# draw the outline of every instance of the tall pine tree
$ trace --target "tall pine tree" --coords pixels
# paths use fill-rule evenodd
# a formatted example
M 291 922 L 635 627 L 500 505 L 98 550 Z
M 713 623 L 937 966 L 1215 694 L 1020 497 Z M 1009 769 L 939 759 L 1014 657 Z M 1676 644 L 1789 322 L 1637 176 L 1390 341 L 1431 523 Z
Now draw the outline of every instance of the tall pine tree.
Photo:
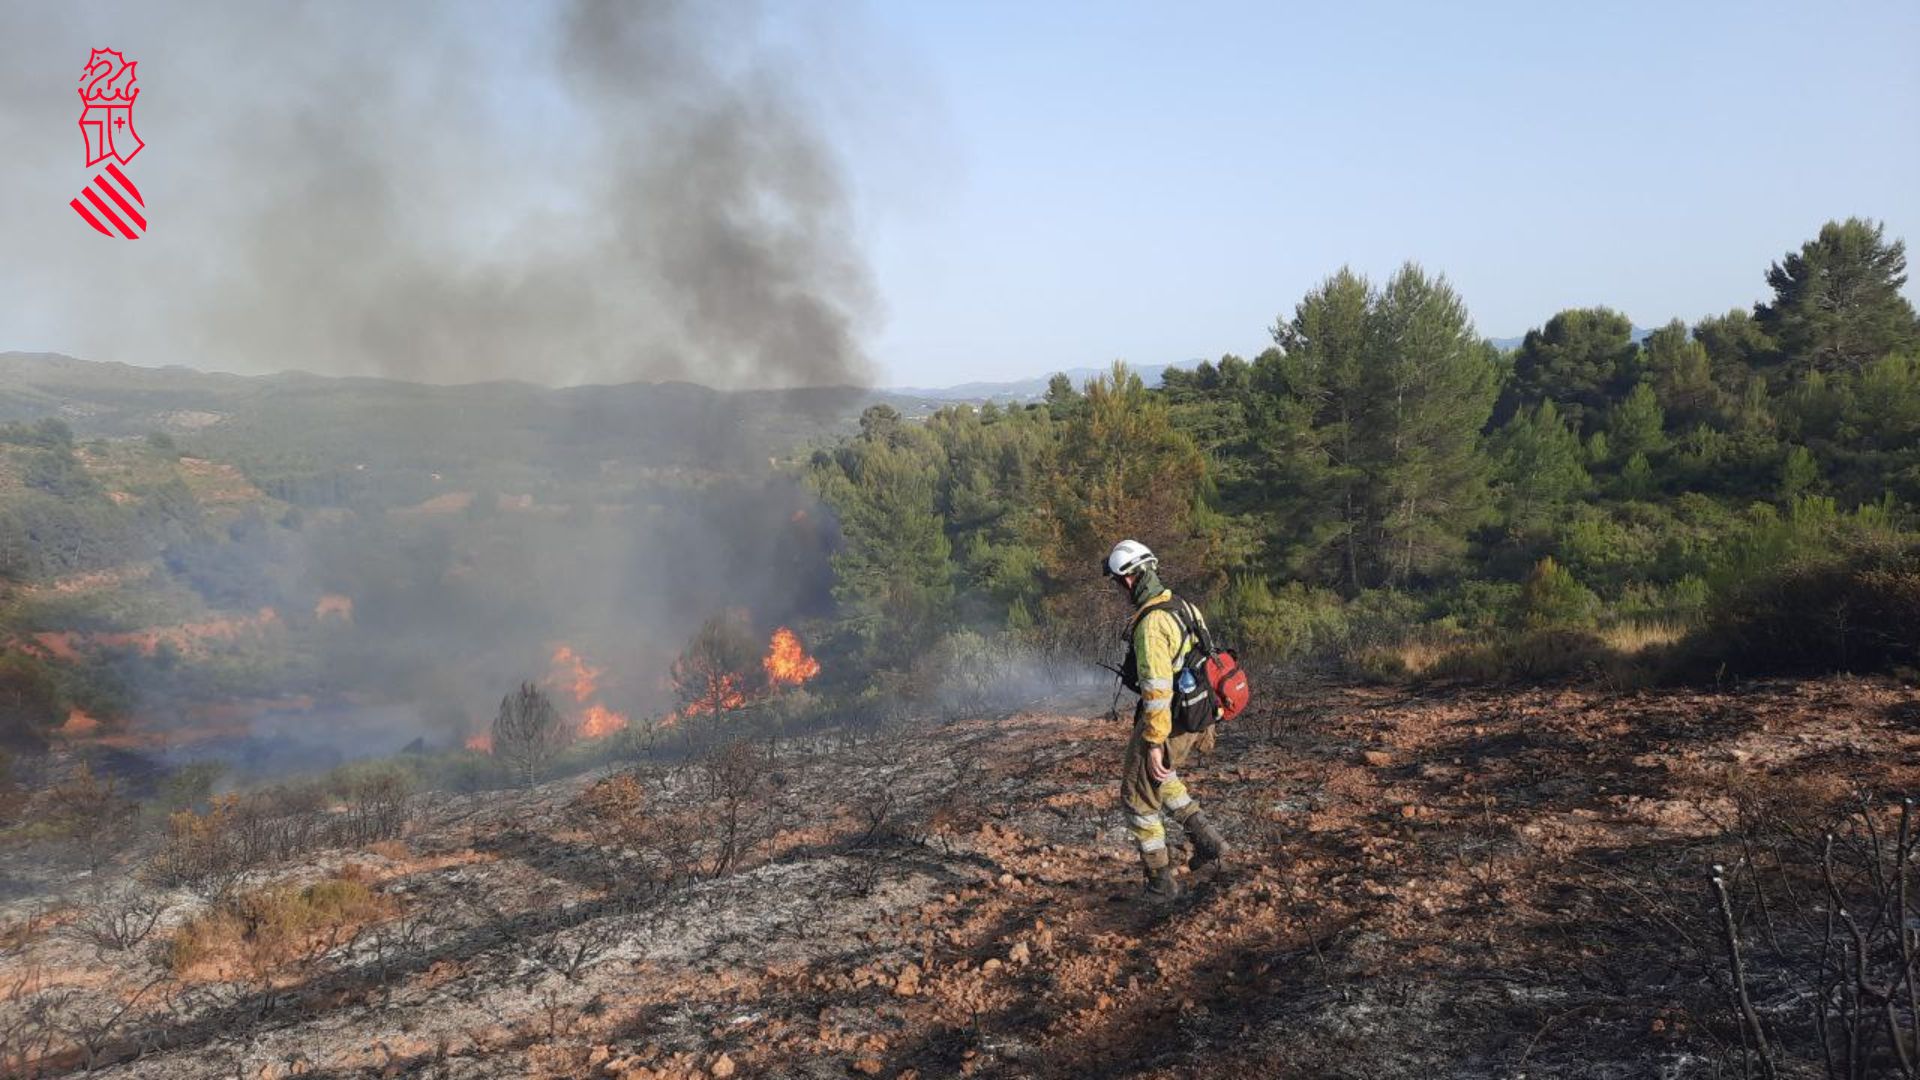
M 1496 356 L 1475 334 L 1464 306 L 1448 284 L 1408 264 L 1378 292 L 1361 276 L 1344 269 L 1300 301 L 1292 319 L 1274 330 L 1280 350 L 1255 362 L 1257 437 L 1271 491 L 1273 543 L 1292 554 L 1290 563 L 1350 592 L 1381 586 L 1397 586 L 1442 569 L 1465 550 L 1467 532 L 1485 520 L 1489 502 L 1487 462 L 1479 443 L 1496 391 Z
M 1899 291 L 1907 282 L 1905 247 L 1901 240 L 1885 241 L 1883 225 L 1852 217 L 1843 222 L 1827 222 L 1817 237 L 1769 268 L 1766 279 L 1776 294 L 1772 302 L 1755 305 L 1756 321 L 1777 343 L 1790 371 L 1858 372 L 1883 356 L 1920 349 L 1920 326 L 1913 307 Z

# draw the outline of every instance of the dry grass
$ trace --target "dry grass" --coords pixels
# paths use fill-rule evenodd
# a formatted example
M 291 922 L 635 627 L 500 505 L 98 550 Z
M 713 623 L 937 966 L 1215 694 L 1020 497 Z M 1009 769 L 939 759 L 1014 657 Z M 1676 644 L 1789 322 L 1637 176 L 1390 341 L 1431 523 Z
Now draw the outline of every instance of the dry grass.
M 1411 674 L 1418 675 L 1429 669 L 1455 647 L 1454 643 L 1426 639 L 1404 641 L 1393 648 L 1393 652 L 1407 671 Z
M 1459 640 L 1427 634 L 1416 634 L 1392 643 L 1369 646 L 1354 654 L 1347 664 L 1353 674 L 1366 681 L 1381 683 L 1393 683 L 1425 674 L 1444 658 L 1459 649 L 1462 644 Z
M 398 839 L 391 839 L 374 842 L 366 846 L 366 850 L 387 860 L 397 862 L 407 859 L 411 853 L 410 848 L 406 841 Z
M 1610 648 L 1623 655 L 1634 655 L 1651 648 L 1672 645 L 1686 636 L 1688 628 L 1677 622 L 1656 620 L 1647 622 L 1631 621 L 1619 623 L 1599 631 L 1599 637 Z
M 169 939 L 165 955 L 170 968 L 179 975 L 209 966 L 228 967 L 236 959 L 257 970 L 269 970 L 314 950 L 316 945 L 337 942 L 348 930 L 387 915 L 392 903 L 352 875 L 329 878 L 305 887 L 279 886 L 241 894 L 180 926 Z

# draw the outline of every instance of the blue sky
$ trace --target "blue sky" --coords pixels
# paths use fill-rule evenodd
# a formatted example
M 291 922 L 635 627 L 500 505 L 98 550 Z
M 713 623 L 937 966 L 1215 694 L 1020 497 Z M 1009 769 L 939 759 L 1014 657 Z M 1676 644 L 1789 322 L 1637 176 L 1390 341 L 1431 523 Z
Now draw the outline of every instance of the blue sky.
M 866 261 L 874 303 L 857 334 L 881 384 L 930 386 L 1132 361 L 1144 364 L 1257 352 L 1303 293 L 1344 264 L 1381 279 L 1409 258 L 1453 280 L 1486 336 L 1517 336 L 1566 306 L 1613 305 L 1644 326 L 1746 306 L 1765 295 L 1764 270 L 1832 218 L 1861 214 L 1920 244 L 1920 3 L 1420 3 L 1276 4 L 767 2 L 762 12 L 701 0 L 680 8 L 699 23 L 661 34 L 732 88 L 772 73 L 776 94 L 823 134 L 849 189 L 827 255 Z M 0 9 L 0 348 L 49 349 L 99 359 L 259 372 L 290 367 L 455 381 L 503 377 L 559 382 L 700 376 L 718 365 L 668 331 L 689 302 L 654 288 L 661 268 L 647 220 L 610 245 L 603 224 L 623 198 L 604 154 L 625 113 L 677 116 L 671 90 L 654 104 L 583 96 L 557 40 L 569 0 L 259 5 L 240 0 L 18 0 Z M 84 180 L 73 79 L 90 46 L 114 45 L 141 60 L 143 152 L 135 170 L 156 224 L 137 244 L 94 238 L 65 206 Z M 621 8 L 639 22 L 674 6 Z
M 1920 242 L 1920 4 L 1905 3 L 1325 4 L 876 5 L 879 33 L 914 58 L 928 98 L 926 129 L 909 147 L 928 158 L 929 190 L 869 200 L 867 229 L 887 317 L 875 347 L 891 383 L 936 384 L 1125 360 L 1148 363 L 1263 349 L 1268 326 L 1318 280 L 1344 263 L 1380 278 L 1408 258 L 1449 275 L 1488 336 L 1518 335 L 1563 307 L 1607 303 L 1646 325 L 1744 306 L 1763 296 L 1765 267 L 1832 217 L 1871 215 L 1910 243 Z

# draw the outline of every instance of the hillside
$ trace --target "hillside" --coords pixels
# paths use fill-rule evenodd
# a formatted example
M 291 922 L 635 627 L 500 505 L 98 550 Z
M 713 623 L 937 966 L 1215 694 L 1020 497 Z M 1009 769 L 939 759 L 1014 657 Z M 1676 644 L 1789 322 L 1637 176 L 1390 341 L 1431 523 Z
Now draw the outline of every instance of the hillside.
M 1709 1077 L 1735 1066 L 1741 1042 L 1707 878 L 1747 848 L 1767 875 L 1759 886 L 1734 877 L 1735 902 L 1751 921 L 1817 864 L 1799 829 L 1837 827 L 1842 891 L 1866 890 L 1846 815 L 1920 781 L 1920 698 L 1886 683 L 1837 679 L 1713 692 L 1404 695 L 1386 691 L 1313 691 L 1229 728 L 1217 752 L 1187 772 L 1240 849 L 1227 866 L 1187 880 L 1191 895 L 1163 911 L 1137 906 L 1135 860 L 1111 803 L 1111 773 L 1124 734 L 1114 722 L 1073 707 L 740 745 L 689 764 L 641 763 L 608 779 L 411 803 L 402 836 L 265 865 L 243 889 L 295 883 L 358 899 L 286 935 L 222 938 L 191 889 L 166 893 L 158 925 L 140 948 L 92 950 L 77 933 L 109 905 L 11 904 L 3 1054 L 36 1058 L 46 1076 L 79 1072 L 89 1043 L 102 1076 L 147 1077 L 415 1075 L 459 1077 L 1220 1076 L 1415 1078 L 1540 1075 Z M 1751 926 L 1749 990 L 1773 1030 L 1785 1076 L 1819 1060 L 1801 966 L 1817 917 L 1777 905 L 1764 953 Z M 20 1010 L 52 994 L 85 1019 L 42 1036 Z
M 549 388 L 511 381 L 442 386 L 379 379 L 326 377 L 297 373 L 256 376 L 205 373 L 178 367 L 153 369 L 46 354 L 0 353 L 0 422 L 60 417 L 81 437 L 134 437 L 158 430 L 194 449 L 250 468 L 352 468 L 411 474 L 461 472 L 512 463 L 569 477 L 589 473 L 603 460 L 712 469 L 748 468 L 829 433 L 846 430 L 865 406 L 882 401 L 907 411 L 925 410 L 919 399 L 847 388 L 724 392 L 683 382 Z

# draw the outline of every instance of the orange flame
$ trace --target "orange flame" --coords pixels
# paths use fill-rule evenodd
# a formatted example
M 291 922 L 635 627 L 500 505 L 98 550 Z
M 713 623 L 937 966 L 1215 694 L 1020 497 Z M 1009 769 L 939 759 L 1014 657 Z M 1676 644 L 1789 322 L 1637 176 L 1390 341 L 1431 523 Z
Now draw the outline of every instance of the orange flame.
M 683 716 L 714 714 L 739 708 L 746 704 L 747 699 L 740 687 L 739 677 L 731 672 L 709 676 L 706 686 L 700 695 L 684 707 Z
M 468 737 L 465 742 L 465 747 L 470 750 L 483 753 L 491 754 L 493 749 L 493 741 L 490 732 L 482 732 Z
M 626 716 L 592 700 L 598 693 L 598 679 L 603 669 L 591 667 L 570 645 L 562 644 L 555 648 L 552 659 L 554 670 L 552 681 L 567 687 L 572 694 L 576 705 L 584 706 L 578 721 L 579 735 L 584 738 L 600 738 L 626 728 L 630 722 Z
M 806 652 L 797 635 L 788 627 L 779 627 L 772 635 L 768 653 L 762 662 L 770 687 L 797 686 L 817 676 L 820 671 L 820 663 Z
M 592 739 L 607 736 L 625 728 L 629 722 L 625 716 L 598 703 L 588 707 L 582 715 L 580 726 L 581 737 Z
M 317 620 L 336 618 L 349 623 L 353 622 L 353 600 L 345 595 L 328 593 L 321 596 L 314 609 L 314 615 Z
M 569 646 L 562 644 L 555 648 L 552 660 L 555 670 L 555 681 L 569 686 L 577 704 L 583 704 L 597 692 L 597 678 L 601 673 L 600 669 L 592 668 Z
M 57 730 L 60 734 L 71 737 L 85 736 L 94 733 L 100 726 L 100 722 L 80 708 L 70 708 L 66 722 Z

